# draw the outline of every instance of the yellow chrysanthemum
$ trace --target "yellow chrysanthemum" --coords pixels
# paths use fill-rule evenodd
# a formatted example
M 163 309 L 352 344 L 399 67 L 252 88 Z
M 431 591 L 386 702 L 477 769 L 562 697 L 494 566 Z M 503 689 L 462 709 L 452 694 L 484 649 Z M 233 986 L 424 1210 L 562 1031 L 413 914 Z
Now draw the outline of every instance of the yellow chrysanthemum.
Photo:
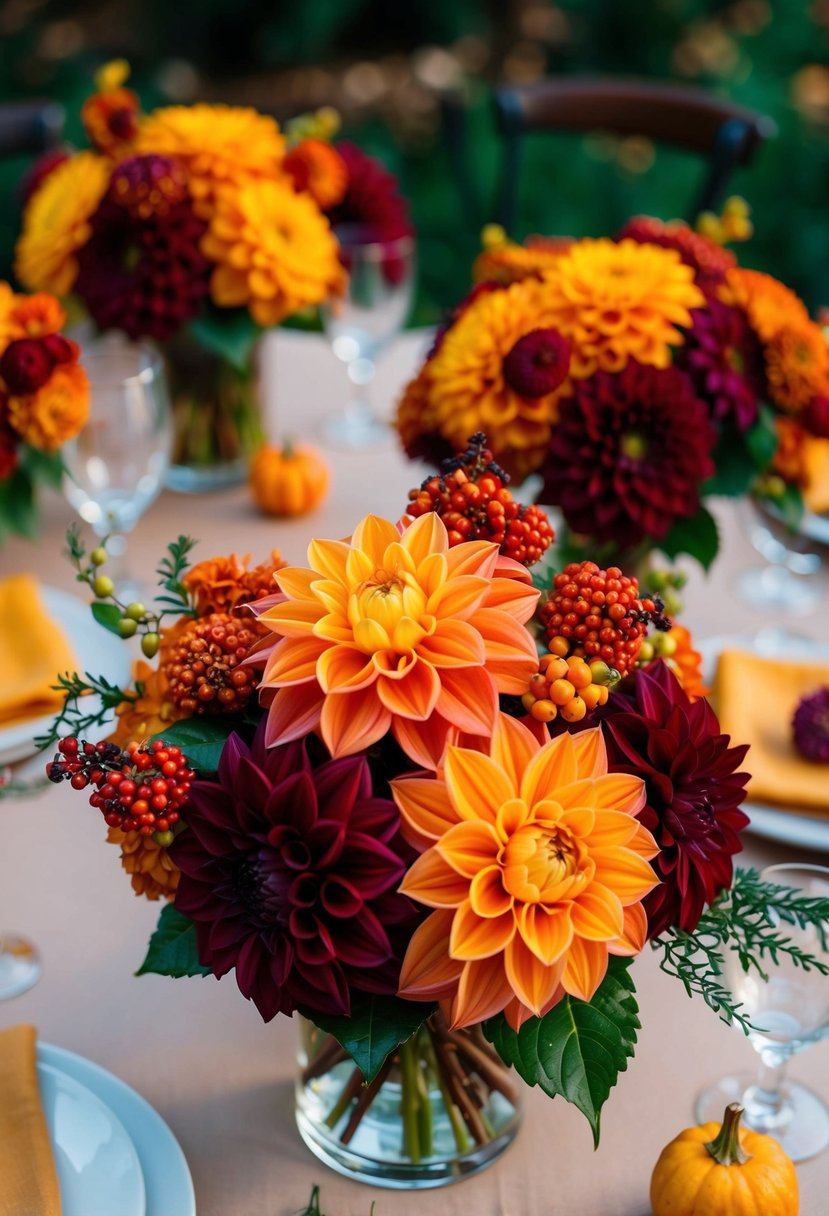
M 497 461 L 519 480 L 541 464 L 557 414 L 557 403 L 566 386 L 540 397 L 523 397 L 511 387 L 504 374 L 504 361 L 516 344 L 531 331 L 554 325 L 541 284 L 531 279 L 477 296 L 467 307 L 445 335 L 436 354 L 424 370 L 428 405 L 421 427 L 422 432 L 438 432 L 454 450 L 463 450 L 470 435 L 483 430 Z
M 48 381 L 35 393 L 24 396 L 10 396 L 7 401 L 8 424 L 31 446 L 46 452 L 56 451 L 63 443 L 77 435 L 86 422 L 89 412 L 89 381 L 83 368 L 78 363 L 64 363 L 55 367 Z
M 136 151 L 175 157 L 185 167 L 189 187 L 198 211 L 206 218 L 210 216 L 209 202 L 220 187 L 247 177 L 273 179 L 279 174 L 285 147 L 285 141 L 275 120 L 251 108 L 201 103 L 190 106 L 174 106 L 157 109 L 142 122 L 136 143 Z
M 105 159 L 92 152 L 81 152 L 58 165 L 45 179 L 32 196 L 24 213 L 23 230 L 16 249 L 15 272 L 22 284 L 31 290 L 44 290 L 60 295 L 68 295 L 74 284 L 78 270 L 75 254 L 87 241 L 91 231 L 89 222 L 108 186 L 111 165 Z
M 404 822 L 404 833 L 423 853 L 406 874 L 400 891 L 434 910 L 412 937 L 401 970 L 400 994 L 409 999 L 446 1001 L 452 1027 L 470 1026 L 503 1011 L 516 1029 L 530 1015 L 543 1016 L 565 993 L 589 1001 L 606 974 L 609 954 L 632 955 L 644 948 L 648 925 L 641 901 L 658 881 L 647 860 L 659 851 L 651 835 L 635 818 L 645 801 L 644 781 L 635 776 L 608 773 L 604 739 L 599 729 L 561 735 L 542 744 L 521 722 L 500 714 L 488 754 L 450 745 L 439 778 L 409 777 L 392 781 L 392 790 Z
M 622 369 L 630 359 L 664 369 L 671 363 L 671 348 L 684 342 L 680 327 L 691 325 L 690 310 L 704 306 L 704 296 L 694 282 L 694 270 L 682 262 L 677 251 L 631 240 L 587 239 L 576 242 L 556 261 L 554 269 L 544 276 L 544 307 L 549 320 L 572 344 L 571 375 L 584 379 L 598 369 L 614 373 Z
M 809 324 L 809 314 L 804 304 L 796 294 L 772 276 L 761 272 L 734 267 L 728 273 L 720 294 L 725 302 L 739 307 L 745 312 L 750 324 L 762 342 L 767 343 L 783 328 L 799 328 Z
M 217 264 L 211 279 L 211 297 L 220 308 L 247 305 L 255 322 L 271 327 L 301 309 L 319 304 L 343 290 L 345 278 L 338 254 L 338 246 L 327 221 L 309 196 L 296 193 L 288 181 L 251 180 L 219 190 L 209 230 L 202 241 L 202 251 Z

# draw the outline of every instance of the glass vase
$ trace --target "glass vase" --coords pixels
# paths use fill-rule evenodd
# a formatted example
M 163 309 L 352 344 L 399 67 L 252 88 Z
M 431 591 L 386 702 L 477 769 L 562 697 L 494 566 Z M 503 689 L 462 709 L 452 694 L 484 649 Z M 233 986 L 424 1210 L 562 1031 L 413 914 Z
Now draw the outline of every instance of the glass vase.
M 182 335 L 165 345 L 164 352 L 167 365 L 173 411 L 174 435 L 173 456 L 166 480 L 168 488 L 182 492 L 203 492 L 240 484 L 246 481 L 249 459 L 264 440 L 256 354 L 256 349 L 243 369 L 204 347 L 189 336 Z
M 396 1189 L 422 1189 L 444 1185 L 476 1173 L 493 1162 L 512 1143 L 521 1122 L 520 1083 L 486 1041 L 478 1027 L 451 1032 L 438 1012 L 392 1054 L 368 1086 L 361 1072 L 335 1039 L 304 1018 L 300 1018 L 299 1065 L 296 1086 L 296 1119 L 301 1136 L 314 1155 L 338 1172 L 367 1184 Z

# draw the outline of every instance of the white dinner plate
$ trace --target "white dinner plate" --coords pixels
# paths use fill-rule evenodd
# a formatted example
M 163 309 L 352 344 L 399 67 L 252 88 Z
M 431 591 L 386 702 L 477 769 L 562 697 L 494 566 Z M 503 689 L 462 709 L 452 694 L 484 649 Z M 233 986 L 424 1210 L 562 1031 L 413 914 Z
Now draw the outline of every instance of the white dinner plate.
M 51 1139 L 60 1189 L 63 1216 L 146 1216 L 144 1178 L 137 1154 L 129 1135 L 111 1109 L 85 1086 L 59 1068 L 41 1058 L 37 1067 L 41 1100 Z
M 124 688 L 129 682 L 131 666 L 129 645 L 96 623 L 91 614 L 89 602 L 55 588 L 44 586 L 41 590 L 43 604 L 47 613 L 63 630 L 75 656 L 78 671 L 102 676 Z M 54 715 L 50 714 L 0 729 L 0 765 L 9 764 L 36 753 L 33 738 L 48 731 Z M 94 742 L 107 735 L 114 717 L 112 713 L 107 722 L 88 732 L 87 737 Z
M 38 1059 L 77 1081 L 100 1099 L 120 1121 L 133 1144 L 143 1173 L 146 1198 L 146 1216 L 196 1216 L 195 1198 L 192 1181 L 185 1157 L 175 1137 L 161 1117 L 142 1097 L 117 1077 L 87 1059 L 61 1048 L 42 1042 L 38 1046 Z M 121 1216 L 120 1210 L 112 1209 L 107 1216 Z
M 829 663 L 829 646 L 803 637 L 794 636 L 780 629 L 767 628 L 755 635 L 722 635 L 694 641 L 703 658 L 703 679 L 708 684 L 713 683 L 718 655 L 726 649 L 738 649 L 770 658 L 793 659 L 811 658 Z M 829 820 L 782 810 L 763 803 L 747 802 L 741 806 L 750 819 L 750 830 L 763 837 L 794 846 L 812 850 L 829 851 Z M 750 751 L 746 763 L 751 768 Z

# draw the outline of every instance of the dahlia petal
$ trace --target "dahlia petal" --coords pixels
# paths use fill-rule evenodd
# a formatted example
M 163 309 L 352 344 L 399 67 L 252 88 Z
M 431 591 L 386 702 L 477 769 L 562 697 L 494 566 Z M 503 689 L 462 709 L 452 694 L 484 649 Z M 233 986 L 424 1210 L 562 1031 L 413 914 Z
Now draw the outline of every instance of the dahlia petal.
M 516 933 L 516 918 L 511 908 L 496 918 L 481 918 L 471 908 L 469 901 L 465 900 L 457 908 L 454 916 L 449 946 L 450 955 L 456 959 L 470 960 L 487 958 L 501 953 Z
M 211 276 L 210 287 L 213 300 L 219 307 L 233 307 L 243 305 L 248 302 L 250 295 L 247 282 L 247 276 L 242 272 L 223 264 L 215 267 Z
M 643 904 L 637 902 L 624 908 L 624 923 L 623 932 L 613 941 L 608 943 L 608 949 L 611 954 L 625 956 L 632 956 L 641 952 L 644 948 L 648 935 L 648 919 Z
M 308 561 L 313 570 L 325 578 L 341 584 L 345 584 L 346 564 L 350 550 L 350 546 L 346 542 L 326 539 L 315 539 L 310 542 L 307 552 Z
M 333 693 L 324 698 L 320 716 L 320 733 L 333 758 L 352 754 L 369 747 L 385 734 L 391 723 L 391 715 L 378 698 L 374 685 L 345 693 Z
M 272 631 L 285 637 L 303 637 L 311 633 L 313 626 L 326 614 L 323 605 L 316 600 L 288 599 L 273 606 L 259 618 Z
M 350 1015 L 350 994 L 341 968 L 337 962 L 320 967 L 308 965 L 297 956 L 294 969 L 302 981 L 302 1006 L 310 1011 L 343 1016 Z
M 460 820 L 449 799 L 445 783 L 431 778 L 413 777 L 403 777 L 392 780 L 390 784 L 392 795 L 402 816 L 402 830 L 405 838 L 417 848 L 427 848 L 441 837 L 448 828 Z
M 573 929 L 580 937 L 592 940 L 606 942 L 621 935 L 624 925 L 624 915 L 622 905 L 618 896 L 601 882 L 595 881 L 573 901 L 571 913 Z
M 505 972 L 502 955 L 489 958 L 469 961 L 464 964 L 457 990 L 452 1002 L 449 1019 L 451 1029 L 457 1029 L 477 1024 L 495 1015 L 505 1008 L 512 994 Z
M 359 756 L 330 761 L 321 765 L 315 770 L 313 779 L 319 818 L 353 823 L 352 812 L 356 809 L 355 804 L 371 798 L 372 783 L 370 769 L 365 757 Z M 389 803 L 382 801 L 387 817 L 393 818 L 393 813 Z
M 583 778 L 594 779 L 606 774 L 608 769 L 607 752 L 601 727 L 597 727 L 579 732 L 573 736 L 574 748 L 579 775 Z
M 523 693 L 530 678 L 538 668 L 538 657 L 534 642 L 530 634 L 517 620 L 498 609 L 481 608 L 471 617 L 469 623 L 483 635 L 485 645 L 487 670 L 494 676 L 499 692 L 518 694 Z
M 636 837 L 642 827 L 634 817 L 622 811 L 601 809 L 595 813 L 594 822 L 586 841 L 589 848 L 616 846 L 630 846 L 630 842 Z
M 540 748 L 537 739 L 525 725 L 517 719 L 507 714 L 499 713 L 492 736 L 491 753 L 492 759 L 504 773 L 513 791 L 519 790 L 522 776 L 530 761 Z
M 496 821 L 496 830 L 499 837 L 503 842 L 508 841 L 519 828 L 534 819 L 541 822 L 536 814 L 528 808 L 523 800 L 515 798 L 506 802 L 499 808 Z M 553 826 L 557 823 L 557 817 L 553 816 L 551 820 Z
M 458 729 L 472 734 L 490 736 L 498 711 L 498 703 L 495 685 L 489 673 L 483 667 L 471 667 L 464 669 L 443 669 L 440 680 L 440 694 L 436 707 L 442 716 L 453 723 Z
M 487 599 L 491 585 L 488 579 L 468 575 L 449 578 L 431 594 L 427 602 L 427 611 L 442 619 L 465 620 L 484 604 Z
M 560 984 L 565 967 L 563 958 L 551 966 L 544 964 L 525 943 L 521 935 L 516 935 L 509 944 L 504 953 L 504 966 L 507 980 L 513 994 L 537 1016 L 541 1016 L 541 1012 Z
M 626 847 L 648 861 L 658 856 L 661 850 L 650 831 L 641 824 L 638 824 L 636 832 L 631 839 L 627 842 Z M 725 862 L 729 867 L 729 872 L 726 878 L 725 885 L 729 885 L 731 876 L 730 869 L 730 861 Z M 738 850 L 742 847 L 738 841 Z
M 388 937 L 381 923 L 370 909 L 363 906 L 359 916 L 350 922 L 339 922 L 330 926 L 336 958 L 343 964 L 368 970 L 381 965 L 391 957 L 391 948 Z
M 455 871 L 468 879 L 472 879 L 478 871 L 495 863 L 501 846 L 494 829 L 489 823 L 478 820 L 458 823 L 448 829 L 434 847 Z
M 325 699 L 316 681 L 304 684 L 280 689 L 269 706 L 265 734 L 265 743 L 268 748 L 299 739 L 317 729 L 320 722 L 321 711 Z
M 555 964 L 567 951 L 573 938 L 574 926 L 569 907 L 562 905 L 549 908 L 542 904 L 524 904 L 518 916 L 518 930 L 525 944 L 542 964 L 549 967 Z
M 388 546 L 399 541 L 401 537 L 394 525 L 381 517 L 369 514 L 355 528 L 351 541 L 352 549 L 364 553 L 373 564 L 373 569 L 382 569 L 384 565 L 384 556 Z M 405 534 L 407 535 L 416 527 L 417 523 Z
M 464 575 L 476 575 L 489 580 L 492 576 L 499 558 L 498 547 L 492 542 L 480 540 L 467 542 L 450 548 L 446 555 L 448 575 L 451 579 Z
M 585 1001 L 590 1001 L 604 978 L 608 963 L 608 950 L 606 945 L 575 936 L 568 952 L 561 981 L 565 991 L 572 996 Z
M 348 594 L 346 589 L 342 584 L 331 579 L 320 578 L 315 572 L 310 572 L 313 580 L 311 593 L 321 602 L 328 614 L 341 618 L 347 625 L 347 616 Z
M 614 891 L 624 905 L 639 901 L 657 884 L 658 879 L 648 862 L 628 848 L 609 847 L 597 849 L 592 849 L 590 855 L 596 865 L 596 879 Z
M 441 682 L 435 669 L 429 664 L 416 658 L 402 679 L 394 679 L 381 672 L 377 680 L 377 696 L 389 712 L 397 716 L 418 721 L 425 721 L 431 715 L 441 694 Z
M 399 888 L 402 893 L 430 907 L 443 908 L 448 907 L 455 908 L 468 898 L 470 881 L 457 873 L 435 848 L 430 848 L 411 865 Z
M 428 636 L 428 630 L 417 620 L 410 616 L 402 616 L 395 626 L 391 636 L 392 647 L 399 653 L 415 651 L 423 640 Z
M 517 1033 L 525 1022 L 534 1016 L 533 1012 L 520 1002 L 516 997 L 503 1010 L 505 1019 L 511 1027 Z M 542 1009 L 541 1017 L 545 1016 L 565 995 L 563 987 L 559 984 L 551 997 Z
M 320 654 L 315 673 L 323 693 L 350 691 L 364 688 L 378 677 L 376 668 L 371 659 L 364 652 L 342 644 L 337 644 L 325 648 Z
M 271 653 L 262 676 L 261 687 L 277 687 L 315 682 L 317 662 L 329 644 L 314 637 L 300 638 L 282 638 Z
M 515 791 L 504 773 L 489 756 L 465 748 L 451 747 L 447 753 L 445 764 L 445 775 L 447 792 L 458 813 L 463 819 L 475 822 L 485 821 L 490 825 L 495 824 L 500 807 L 515 796 Z
M 512 578 L 494 578 L 489 583 L 489 592 L 486 598 L 485 606 L 490 609 L 495 609 L 505 612 L 523 625 L 531 618 L 537 607 L 540 592 L 532 586 Z
M 421 658 L 439 668 L 483 666 L 486 660 L 485 646 L 480 633 L 465 621 L 450 619 L 441 619 L 432 633 L 421 640 L 417 647 L 417 653 Z
M 392 732 L 399 745 L 416 766 L 427 769 L 436 770 L 442 762 L 447 745 L 456 735 L 455 727 L 436 710 L 423 722 L 397 716 L 392 719 Z
M 447 580 L 448 574 L 448 566 L 447 559 L 444 553 L 432 552 L 417 565 L 417 582 L 428 600 Z
M 554 810 L 553 823 L 559 823 L 568 828 L 575 836 L 585 839 L 589 837 L 595 824 L 597 812 L 591 808 L 586 806 L 568 807 L 567 789 L 560 793 L 561 800 L 564 805 L 563 809 L 558 803 L 552 803 L 550 808 Z M 539 822 L 547 818 L 546 809 L 542 810 L 544 803 L 536 804 L 535 812 L 536 818 Z
M 491 919 L 499 917 L 513 907 L 513 897 L 504 889 L 501 868 L 495 864 L 477 872 L 468 887 L 468 894 L 471 910 L 480 917 Z
M 391 640 L 387 632 L 379 622 L 370 618 L 364 618 L 356 622 L 353 631 L 354 642 L 364 654 L 371 656 L 378 652 L 391 650 Z
M 636 776 L 620 773 L 614 773 L 599 776 L 594 783 L 595 797 L 595 806 L 618 811 L 634 816 L 638 814 L 645 804 L 646 788 L 644 781 Z
M 519 794 L 529 807 L 548 798 L 558 800 L 558 790 L 577 781 L 579 776 L 573 740 L 569 733 L 565 733 L 552 740 L 537 751 L 524 771 Z
M 447 952 L 454 911 L 439 910 L 432 913 L 413 933 L 402 964 L 398 992 L 401 997 L 416 1000 L 441 999 L 452 995 L 465 965 L 458 960 L 452 960 Z
M 275 576 L 278 587 L 288 597 L 295 600 L 308 600 L 314 598 L 313 584 L 319 581 L 319 576 L 315 571 L 302 567 L 283 567 L 277 571 Z

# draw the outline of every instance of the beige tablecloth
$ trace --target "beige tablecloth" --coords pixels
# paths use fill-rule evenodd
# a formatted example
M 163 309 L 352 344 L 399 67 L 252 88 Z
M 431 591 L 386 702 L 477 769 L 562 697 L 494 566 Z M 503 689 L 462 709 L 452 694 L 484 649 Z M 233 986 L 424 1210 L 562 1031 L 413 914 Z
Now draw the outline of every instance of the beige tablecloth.
M 327 1216 L 367 1216 L 373 1199 L 379 1216 L 647 1216 L 649 1175 L 662 1145 L 692 1120 L 693 1099 L 700 1088 L 731 1069 L 754 1070 L 756 1056 L 747 1041 L 661 973 L 648 953 L 634 964 L 643 1027 L 637 1055 L 604 1109 L 601 1148 L 594 1156 L 589 1127 L 576 1109 L 527 1090 L 525 1124 L 515 1145 L 494 1167 L 472 1180 L 429 1194 L 379 1192 L 341 1179 L 313 1159 L 298 1138 L 291 1109 L 295 1026 L 284 1018 L 265 1026 L 232 980 L 134 978 L 159 908 L 135 898 L 104 835 L 100 815 L 66 792 L 50 789 L 32 800 L 0 800 L 0 926 L 29 934 L 43 950 L 44 976 L 32 991 L 0 1006 L 0 1027 L 24 1020 L 36 1023 L 44 1039 L 87 1056 L 120 1076 L 154 1104 L 181 1142 L 193 1173 L 200 1216 L 288 1216 L 304 1206 L 313 1182 L 321 1183 Z M 283 523 L 256 515 L 243 488 L 200 498 L 165 494 L 153 504 L 129 541 L 133 569 L 148 581 L 167 540 L 182 531 L 201 538 L 200 555 L 252 551 L 257 559 L 277 545 L 290 560 L 302 561 L 308 537 L 345 535 L 367 509 L 395 516 L 422 475 L 390 445 L 386 450 L 358 454 L 329 452 L 334 479 L 330 498 L 314 516 Z M 266 350 L 272 432 L 316 439 L 317 420 L 340 409 L 346 393 L 346 374 L 317 336 L 279 335 Z M 710 580 L 694 571 L 687 593 L 686 620 L 698 636 L 757 629 L 765 621 L 733 599 L 730 580 L 755 559 L 725 503 L 716 509 L 723 529 L 723 550 Z M 44 501 L 44 524 L 38 544 L 12 543 L 0 554 L 3 572 L 30 569 L 48 583 L 77 591 L 68 563 L 59 557 L 70 509 L 56 495 Z M 373 396 L 388 409 L 428 339 L 410 334 L 380 363 Z M 803 1216 L 826 1216 L 829 1151 L 799 1167 Z M 792 1063 L 791 1071 L 829 1099 L 829 1044 L 818 1044 Z M 803 857 L 805 851 L 749 835 L 743 861 L 755 865 Z M 822 612 L 797 624 L 798 632 L 818 637 L 826 602 Z

